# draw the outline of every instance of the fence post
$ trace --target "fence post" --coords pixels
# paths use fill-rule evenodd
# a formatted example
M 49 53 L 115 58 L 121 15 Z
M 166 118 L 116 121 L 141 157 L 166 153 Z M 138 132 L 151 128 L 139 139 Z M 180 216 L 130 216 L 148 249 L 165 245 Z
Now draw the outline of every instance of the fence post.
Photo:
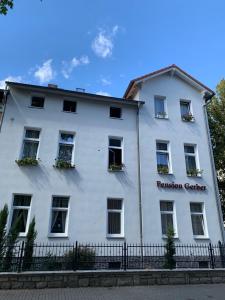
M 20 248 L 19 259 L 18 265 L 17 272 L 21 272 L 22 268 L 23 254 L 24 250 L 24 246 L 25 242 L 23 240 L 22 245 Z
M 75 253 L 74 257 L 75 259 L 74 260 L 74 264 L 73 269 L 75 272 L 78 268 L 78 241 L 76 241 L 75 246 Z M 74 245 L 73 247 L 73 253 L 74 251 Z
M 123 248 L 124 252 L 124 269 L 126 272 L 127 266 L 127 245 L 125 240 L 124 245 L 124 250 Z
M 215 267 L 214 254 L 214 250 L 211 243 L 209 243 L 209 253 L 211 268 L 214 269 Z
M 218 243 L 220 253 L 221 261 L 221 265 L 223 269 L 225 266 L 225 259 L 224 246 L 221 242 L 220 240 Z

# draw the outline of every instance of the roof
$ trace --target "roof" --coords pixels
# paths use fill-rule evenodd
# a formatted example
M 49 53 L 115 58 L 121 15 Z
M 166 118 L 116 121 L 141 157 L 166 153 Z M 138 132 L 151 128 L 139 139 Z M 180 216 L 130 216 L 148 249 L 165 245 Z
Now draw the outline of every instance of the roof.
M 140 77 L 134 78 L 136 79 L 131 80 L 125 92 L 124 97 L 124 98 L 128 99 L 131 96 L 132 92 L 138 83 L 142 82 L 147 79 L 148 79 L 161 75 L 170 71 L 173 71 L 180 75 L 185 80 L 190 82 L 194 85 L 206 91 L 211 95 L 213 96 L 215 94 L 213 90 L 212 90 L 208 87 L 196 79 L 186 72 L 176 65 L 174 64 L 171 65 L 166 67 L 147 74 Z
M 85 100 L 90 100 L 97 101 L 127 105 L 136 106 L 138 106 L 138 104 L 144 104 L 144 101 L 136 101 L 123 98 L 112 97 L 110 96 L 106 96 L 94 94 L 84 92 L 80 92 L 71 90 L 62 89 L 57 87 L 53 87 L 36 85 L 27 84 L 15 82 L 12 82 L 6 81 L 6 86 L 11 87 L 15 87 L 21 89 L 29 90 L 33 92 L 38 92 L 54 94 L 70 97 L 74 97 L 79 98 Z

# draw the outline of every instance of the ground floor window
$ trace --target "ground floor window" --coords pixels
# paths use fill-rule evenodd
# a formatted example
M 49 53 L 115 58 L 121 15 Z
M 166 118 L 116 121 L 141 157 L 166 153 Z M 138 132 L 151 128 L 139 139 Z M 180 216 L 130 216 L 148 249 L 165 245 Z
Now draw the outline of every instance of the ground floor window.
M 203 203 L 190 203 L 191 218 L 192 224 L 193 234 L 195 237 L 198 236 L 204 236 L 205 234 L 205 226 L 203 210 Z
M 11 228 L 17 222 L 19 222 L 19 230 L 20 234 L 24 234 L 27 232 L 28 222 L 28 218 L 30 209 L 31 199 L 31 195 L 14 195 L 12 213 Z
M 174 224 L 175 226 L 174 217 L 174 203 L 171 201 L 160 201 L 161 222 L 162 232 L 163 235 L 167 235 L 168 231 L 168 230 L 171 226 L 175 231 Z
M 123 235 L 123 200 L 121 199 L 107 199 L 107 235 L 110 236 L 119 236 Z
M 50 229 L 51 234 L 59 234 L 59 235 L 67 233 L 68 213 L 69 197 L 54 196 L 52 200 L 51 220 L 51 231 Z

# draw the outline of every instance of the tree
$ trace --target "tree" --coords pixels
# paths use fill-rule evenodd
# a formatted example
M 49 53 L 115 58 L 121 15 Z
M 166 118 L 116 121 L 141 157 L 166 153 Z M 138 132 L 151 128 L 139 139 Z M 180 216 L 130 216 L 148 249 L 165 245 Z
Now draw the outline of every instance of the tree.
M 5 249 L 6 237 L 6 228 L 8 216 L 8 207 L 6 204 L 3 209 L 0 212 L 0 268 L 1 268 L 3 257 L 4 257 L 6 248 Z
M 25 247 L 24 251 L 23 264 L 23 270 L 29 270 L 32 264 L 33 254 L 34 243 L 37 236 L 37 232 L 35 229 L 35 219 L 34 217 L 29 225 L 28 232 L 28 234 L 27 232 Z
M 220 193 L 220 197 L 223 215 L 224 220 L 225 218 L 225 80 L 223 78 L 216 88 L 216 95 L 212 99 L 207 108 L 208 113 L 209 125 L 213 151 L 218 183 Z
M 14 4 L 14 0 L 0 0 L 0 14 L 6 15 L 7 14 L 9 9 L 12 9 Z
M 174 269 L 176 266 L 176 262 L 174 258 L 174 256 L 176 252 L 174 241 L 174 230 L 172 226 L 171 225 L 168 229 L 167 234 L 167 241 L 165 247 L 166 251 L 165 256 L 165 261 L 164 268 L 167 269 Z

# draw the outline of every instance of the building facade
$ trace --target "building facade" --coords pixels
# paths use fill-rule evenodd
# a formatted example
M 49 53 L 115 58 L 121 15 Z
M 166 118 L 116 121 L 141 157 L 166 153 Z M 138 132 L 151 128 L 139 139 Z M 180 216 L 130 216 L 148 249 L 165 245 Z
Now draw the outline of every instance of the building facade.
M 45 87 L 8 82 L 3 101 L 4 105 L 0 136 L 0 207 L 7 203 L 10 211 L 8 229 L 20 217 L 21 239 L 26 235 L 30 221 L 35 215 L 38 241 L 92 242 L 125 241 L 132 243 L 162 243 L 170 226 L 174 227 L 176 240 L 182 243 L 216 242 L 223 241 L 223 227 L 212 156 L 205 110 L 206 102 L 214 95 L 211 90 L 176 66 L 174 65 L 131 81 L 123 98 L 108 97 L 60 89 L 52 85 Z

